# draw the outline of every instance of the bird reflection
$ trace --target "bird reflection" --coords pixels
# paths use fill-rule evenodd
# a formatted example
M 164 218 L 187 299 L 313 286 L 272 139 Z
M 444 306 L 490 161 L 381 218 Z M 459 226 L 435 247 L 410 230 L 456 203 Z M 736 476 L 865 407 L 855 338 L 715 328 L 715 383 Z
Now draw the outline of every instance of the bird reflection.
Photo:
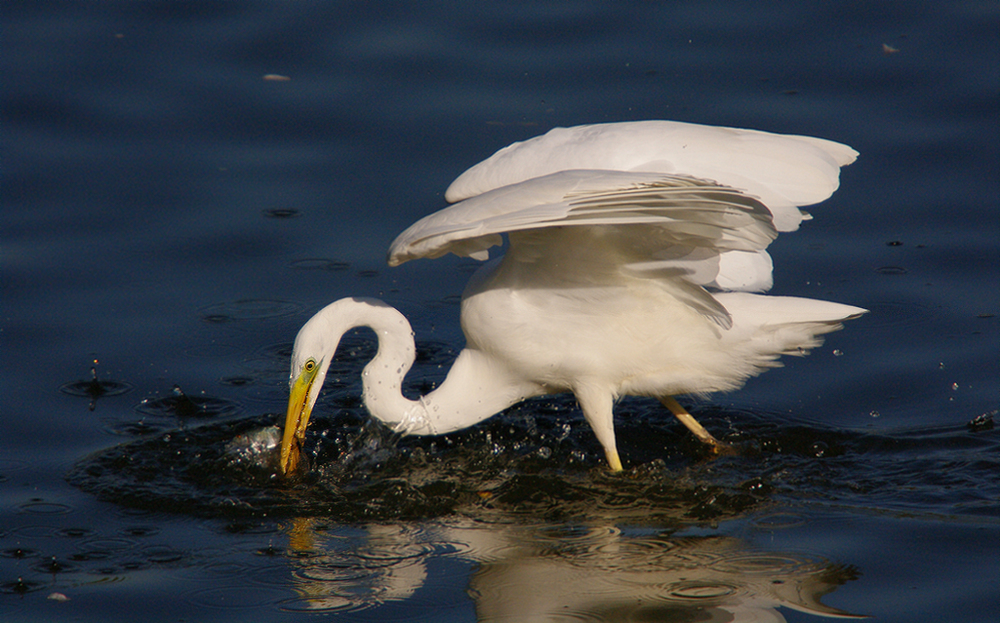
M 433 557 L 445 557 L 478 564 L 468 587 L 480 622 L 499 621 L 605 620 L 609 621 L 670 620 L 783 622 L 780 607 L 831 618 L 865 618 L 823 604 L 819 599 L 858 575 L 855 569 L 806 555 L 760 551 L 728 536 L 676 536 L 648 531 L 632 534 L 609 526 L 565 527 L 486 524 L 469 520 L 456 520 L 435 525 L 381 524 L 367 526 L 359 547 L 356 536 L 330 533 L 312 519 L 295 520 L 290 531 L 290 556 L 295 560 L 294 587 L 300 597 L 284 604 L 287 609 L 323 612 L 363 609 L 413 598 L 428 578 L 427 563 Z

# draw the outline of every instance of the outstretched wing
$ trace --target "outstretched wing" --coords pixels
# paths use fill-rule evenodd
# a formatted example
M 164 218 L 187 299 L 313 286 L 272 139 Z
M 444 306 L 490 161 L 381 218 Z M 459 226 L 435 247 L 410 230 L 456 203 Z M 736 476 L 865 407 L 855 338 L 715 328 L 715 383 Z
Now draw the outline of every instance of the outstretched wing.
M 649 278 L 681 278 L 693 285 L 726 290 L 763 291 L 771 286 L 771 261 L 765 250 L 778 232 L 794 230 L 805 216 L 797 207 L 824 200 L 839 186 L 839 167 L 852 161 L 857 153 L 848 147 L 820 139 L 654 121 L 555 129 L 545 135 L 506 148 L 464 173 L 450 187 L 445 197 L 458 203 L 422 219 L 398 236 L 389 249 L 390 266 L 421 257 L 434 258 L 450 253 L 487 260 L 489 247 L 502 244 L 501 233 L 511 233 L 511 254 L 544 253 L 548 263 L 556 263 L 547 247 L 567 252 L 565 232 L 571 228 L 584 250 L 590 264 L 614 265 L 618 269 Z
M 700 256 L 716 256 L 725 251 L 761 252 L 777 235 L 766 207 L 756 198 L 708 180 L 662 174 L 607 171 L 574 170 L 559 172 L 492 190 L 425 217 L 403 232 L 391 246 L 389 262 L 392 266 L 419 257 L 434 258 L 450 253 L 486 260 L 488 248 L 503 243 L 500 234 L 559 227 L 615 227 L 616 236 L 607 236 L 599 248 L 592 248 L 587 252 L 610 254 L 630 264 L 649 262 L 648 266 L 633 266 L 637 270 L 650 270 L 666 261 L 688 255 L 695 249 L 710 250 Z
M 452 183 L 444 196 L 451 204 L 497 188 L 560 171 L 578 169 L 655 172 L 699 178 L 741 190 L 760 199 L 771 210 L 777 231 L 793 231 L 803 218 L 797 207 L 815 204 L 828 198 L 839 186 L 839 168 L 854 161 L 858 152 L 845 145 L 819 138 L 665 121 L 641 121 L 556 128 L 541 136 L 503 148 L 486 160 L 470 168 Z

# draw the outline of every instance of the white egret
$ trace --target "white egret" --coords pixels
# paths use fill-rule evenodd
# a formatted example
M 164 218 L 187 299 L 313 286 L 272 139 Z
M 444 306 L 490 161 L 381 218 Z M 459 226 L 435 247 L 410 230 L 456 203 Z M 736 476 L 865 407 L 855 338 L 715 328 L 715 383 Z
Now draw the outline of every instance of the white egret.
M 615 472 L 623 469 L 615 443 L 612 408 L 618 396 L 629 395 L 656 397 L 701 440 L 718 448 L 721 444 L 671 397 L 678 394 L 699 394 L 736 389 L 750 377 L 776 366 L 779 355 L 801 355 L 821 343 L 820 335 L 841 328 L 841 322 L 866 312 L 862 308 L 810 299 L 761 295 L 771 286 L 771 260 L 765 249 L 780 231 L 794 231 L 808 215 L 798 209 L 827 199 L 839 186 L 839 169 L 858 155 L 851 147 L 822 139 L 664 121 L 644 121 L 561 128 L 505 148 L 461 175 L 445 192 L 453 205 L 420 220 L 398 236 L 389 249 L 388 262 L 392 267 L 415 258 L 436 258 L 448 253 L 484 260 L 507 233 L 508 251 L 476 271 L 462 296 L 460 321 L 467 341 L 442 385 L 414 401 L 401 395 L 401 383 L 416 357 L 411 327 L 403 315 L 378 299 L 346 298 L 326 306 L 305 324 L 297 336 L 291 360 L 290 397 L 279 462 L 284 474 L 296 471 L 307 423 L 342 335 L 351 328 L 367 325 L 378 335 L 378 352 L 362 373 L 364 403 L 370 414 L 402 434 L 437 435 L 469 427 L 529 397 L 572 391 Z

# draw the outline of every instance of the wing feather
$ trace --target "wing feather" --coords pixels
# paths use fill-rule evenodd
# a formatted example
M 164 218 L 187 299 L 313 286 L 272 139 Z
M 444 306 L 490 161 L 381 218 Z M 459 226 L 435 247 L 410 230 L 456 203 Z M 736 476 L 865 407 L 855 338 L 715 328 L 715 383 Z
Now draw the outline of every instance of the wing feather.
M 658 172 L 714 180 L 722 185 L 738 189 L 758 198 L 771 209 L 778 231 L 794 231 L 803 218 L 797 207 L 811 205 L 827 199 L 839 187 L 839 168 L 853 162 L 858 153 L 849 146 L 818 138 L 668 121 L 654 120 L 577 126 L 570 128 L 555 128 L 543 135 L 505 147 L 486 160 L 472 167 L 453 182 L 444 195 L 449 202 L 455 202 L 498 188 L 562 170 L 584 169 Z
M 765 291 L 772 286 L 772 262 L 765 249 L 780 231 L 793 231 L 809 215 L 798 208 L 826 200 L 839 186 L 839 168 L 854 161 L 858 153 L 845 145 L 822 139 L 663 121 L 646 121 L 553 129 L 545 135 L 508 146 L 462 174 L 447 190 L 446 199 L 454 205 L 421 219 L 399 235 L 389 249 L 388 263 L 394 266 L 415 258 L 435 258 L 450 253 L 486 261 L 491 247 L 503 244 L 502 234 L 509 234 L 509 255 L 525 263 L 546 262 L 536 278 L 575 283 L 615 271 L 672 284 L 689 303 L 727 327 L 731 320 L 725 308 L 706 290 Z
M 498 234 L 551 227 L 633 226 L 627 245 L 643 248 L 653 245 L 659 249 L 675 245 L 712 248 L 719 252 L 732 250 L 761 251 L 777 236 L 768 210 L 759 200 L 711 181 L 682 176 L 611 171 L 564 171 L 487 192 L 425 217 L 400 234 L 390 247 L 389 263 L 394 266 L 419 257 L 436 258 L 450 252 L 468 257 L 503 243 Z

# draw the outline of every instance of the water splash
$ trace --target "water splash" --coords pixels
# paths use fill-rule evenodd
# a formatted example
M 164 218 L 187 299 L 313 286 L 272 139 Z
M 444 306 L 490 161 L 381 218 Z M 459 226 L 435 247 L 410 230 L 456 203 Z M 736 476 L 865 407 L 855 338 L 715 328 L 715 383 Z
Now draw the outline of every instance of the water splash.
M 1000 467 L 996 431 L 971 432 L 965 425 L 884 435 L 832 430 L 779 416 L 718 409 L 700 409 L 697 416 L 714 430 L 730 429 L 725 440 L 740 447 L 739 455 L 713 459 L 673 421 L 626 405 L 618 436 L 629 468 L 618 476 L 605 470 L 599 447 L 583 422 L 566 431 L 566 412 L 530 402 L 471 429 L 439 437 L 401 437 L 364 415 L 362 407 L 342 408 L 332 415 L 318 416 L 307 437 L 304 454 L 314 468 L 298 480 L 284 480 L 275 473 L 279 436 L 275 415 L 235 419 L 171 431 L 119 445 L 84 459 L 69 473 L 70 482 L 106 500 L 128 506 L 205 515 L 335 517 L 344 522 L 476 515 L 561 522 L 600 517 L 635 523 L 715 521 L 744 515 L 776 500 L 892 508 L 900 504 L 894 492 L 905 485 L 926 512 L 969 514 L 991 513 L 988 501 L 1000 488 L 993 475 Z M 965 458 L 956 464 L 955 451 Z
M 133 388 L 130 384 L 117 381 L 99 378 L 98 371 L 99 362 L 95 357 L 90 371 L 92 377 L 88 380 L 80 380 L 64 384 L 58 389 L 65 394 L 90 398 L 89 411 L 95 411 L 97 400 L 103 397 L 119 396 L 126 393 Z

